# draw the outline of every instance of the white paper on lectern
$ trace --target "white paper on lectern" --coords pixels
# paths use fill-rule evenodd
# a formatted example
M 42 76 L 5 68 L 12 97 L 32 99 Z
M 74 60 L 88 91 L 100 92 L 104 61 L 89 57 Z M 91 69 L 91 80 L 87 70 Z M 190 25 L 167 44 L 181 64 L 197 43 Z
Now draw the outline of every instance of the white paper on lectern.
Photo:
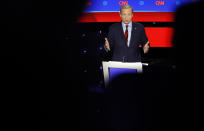
M 109 82 L 109 68 L 122 68 L 133 69 L 137 69 L 137 73 L 142 73 L 142 63 L 140 62 L 133 62 L 131 63 L 125 62 L 126 63 L 122 62 L 118 62 L 114 61 L 104 62 L 103 60 L 102 64 L 103 66 L 103 70 L 104 78 L 105 86 L 106 88 Z

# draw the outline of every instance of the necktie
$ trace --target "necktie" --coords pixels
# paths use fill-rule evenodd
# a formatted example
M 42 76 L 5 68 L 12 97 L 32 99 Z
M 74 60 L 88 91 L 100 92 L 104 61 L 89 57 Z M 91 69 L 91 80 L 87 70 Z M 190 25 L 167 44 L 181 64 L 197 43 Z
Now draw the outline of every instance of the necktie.
M 125 38 L 127 42 L 128 45 L 128 25 L 126 25 Z

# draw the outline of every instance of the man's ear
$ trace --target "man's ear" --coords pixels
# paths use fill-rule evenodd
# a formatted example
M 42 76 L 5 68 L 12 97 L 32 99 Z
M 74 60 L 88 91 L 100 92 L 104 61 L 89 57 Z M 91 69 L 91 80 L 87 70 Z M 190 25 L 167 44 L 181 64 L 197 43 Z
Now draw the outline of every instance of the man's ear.
M 119 12 L 120 17 L 121 17 L 121 13 Z

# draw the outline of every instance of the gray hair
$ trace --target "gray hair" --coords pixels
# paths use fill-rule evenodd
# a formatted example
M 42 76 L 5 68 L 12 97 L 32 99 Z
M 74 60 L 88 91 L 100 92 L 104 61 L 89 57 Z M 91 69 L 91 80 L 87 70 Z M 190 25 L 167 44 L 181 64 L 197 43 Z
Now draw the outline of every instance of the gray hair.
M 128 8 L 132 9 L 132 13 L 133 12 L 133 8 L 129 5 L 123 5 L 122 7 L 121 5 L 120 12 L 121 14 L 122 9 L 130 9 Z

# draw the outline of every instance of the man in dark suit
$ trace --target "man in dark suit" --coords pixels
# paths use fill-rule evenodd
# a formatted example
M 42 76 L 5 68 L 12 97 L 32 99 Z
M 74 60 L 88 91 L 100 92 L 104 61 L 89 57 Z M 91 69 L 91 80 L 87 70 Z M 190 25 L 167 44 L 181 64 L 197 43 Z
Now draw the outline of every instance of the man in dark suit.
M 132 21 L 133 13 L 133 9 L 132 7 L 128 5 L 125 5 L 121 7 L 120 12 L 120 16 L 122 20 L 120 23 L 116 23 L 110 26 L 108 36 L 108 38 L 105 38 L 105 48 L 107 52 L 112 53 L 112 61 L 134 62 L 141 62 L 141 56 L 139 48 L 139 45 L 142 44 L 143 49 L 144 53 L 147 53 L 149 49 L 149 42 L 145 33 L 145 30 L 143 25 L 139 23 L 135 22 Z

